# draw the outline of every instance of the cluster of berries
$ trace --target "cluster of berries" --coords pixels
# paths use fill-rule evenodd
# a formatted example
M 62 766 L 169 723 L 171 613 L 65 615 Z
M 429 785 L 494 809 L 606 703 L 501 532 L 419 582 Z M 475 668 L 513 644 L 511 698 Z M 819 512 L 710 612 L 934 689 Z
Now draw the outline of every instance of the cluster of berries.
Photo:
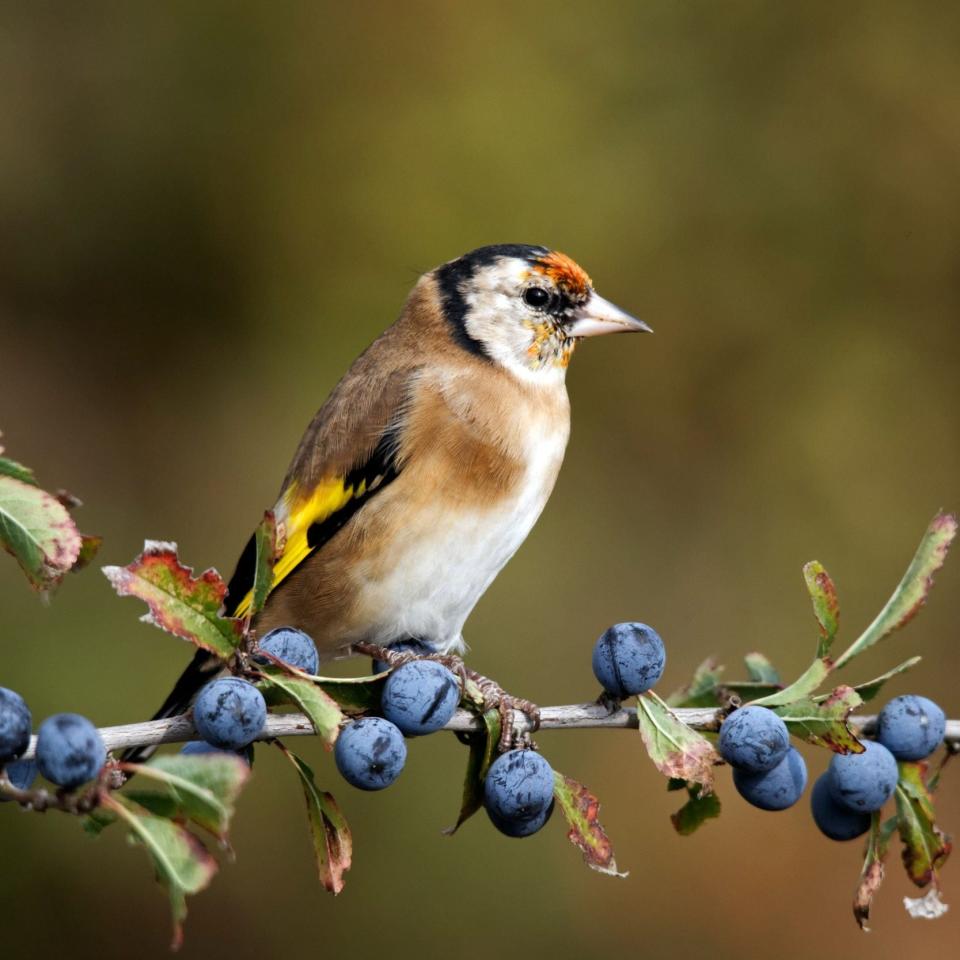
M 412 660 L 394 668 L 383 687 L 380 712 L 382 716 L 366 717 L 353 721 L 342 730 L 335 745 L 335 762 L 342 776 L 352 785 L 365 790 L 379 790 L 394 782 L 404 767 L 407 753 L 405 738 L 430 734 L 443 728 L 453 715 L 461 699 L 460 682 L 446 666 L 434 660 Z M 491 765 L 484 782 L 484 805 L 493 824 L 504 834 L 514 837 L 529 836 L 543 827 L 552 813 L 554 776 L 549 764 L 540 754 L 528 749 L 515 749 L 503 754 Z M 426 655 L 435 651 L 419 641 L 405 641 L 391 647 L 394 651 Z M 389 668 L 385 662 L 374 661 L 374 672 L 381 672 Z
M 810 797 L 814 821 L 824 834 L 833 840 L 848 840 L 863 835 L 870 827 L 871 813 L 880 809 L 893 794 L 899 779 L 898 760 L 913 761 L 928 757 L 943 742 L 946 718 L 942 709 L 925 697 L 905 694 L 889 702 L 878 716 L 877 741 L 864 741 L 864 752 L 833 756 L 827 771 L 816 781 Z M 789 735 L 784 720 L 763 706 L 746 706 L 729 715 L 721 726 L 718 746 L 722 757 L 732 766 L 735 789 L 751 804 L 765 810 L 783 810 L 798 802 L 807 784 L 806 764 L 797 750 L 789 745 Z
M 267 716 L 266 702 L 260 690 L 250 682 L 236 677 L 222 677 L 212 681 L 202 689 L 195 702 L 193 710 L 194 725 L 202 740 L 189 743 L 181 751 L 186 754 L 200 754 L 218 751 L 234 752 L 250 762 L 252 753 L 252 743 L 261 735 Z M 258 645 L 258 650 L 286 663 L 299 670 L 314 675 L 319 667 L 319 658 L 315 644 L 309 636 L 300 630 L 284 627 L 266 633 Z M 260 662 L 266 662 L 268 658 L 259 656 Z
M 919 761 L 931 755 L 944 740 L 946 721 L 944 710 L 927 698 L 916 695 L 903 695 L 888 702 L 879 714 L 877 726 L 877 742 L 864 742 L 865 750 L 862 754 L 834 755 L 828 769 L 815 783 L 811 797 L 813 817 L 820 830 L 831 839 L 842 841 L 853 839 L 865 833 L 870 827 L 872 812 L 879 810 L 894 793 L 898 782 L 898 761 Z
M 380 717 L 364 717 L 343 728 L 335 747 L 335 758 L 339 771 L 352 785 L 369 790 L 385 788 L 399 776 L 406 758 L 405 738 L 438 731 L 450 720 L 460 700 L 459 682 L 447 668 L 431 660 L 414 660 L 395 668 L 383 687 Z M 484 806 L 494 827 L 510 837 L 525 837 L 536 833 L 547 823 L 554 809 L 554 772 L 542 755 L 530 749 L 513 749 L 502 754 L 491 764 L 484 781 Z M 661 678 L 665 662 L 664 645 L 656 632 L 644 624 L 622 623 L 609 628 L 598 640 L 593 653 L 593 670 L 609 696 L 619 699 L 648 690 Z M 405 641 L 391 649 L 423 655 L 435 652 L 429 647 L 416 641 Z M 387 669 L 389 665 L 375 660 L 375 673 Z
M 71 713 L 59 713 L 48 718 L 39 726 L 35 760 L 18 760 L 29 746 L 32 727 L 32 715 L 23 698 L 12 690 L 0 687 L 0 765 L 12 785 L 24 791 L 32 786 L 38 772 L 53 784 L 70 790 L 78 787 L 97 776 L 105 761 L 107 752 L 96 728 L 87 718 Z

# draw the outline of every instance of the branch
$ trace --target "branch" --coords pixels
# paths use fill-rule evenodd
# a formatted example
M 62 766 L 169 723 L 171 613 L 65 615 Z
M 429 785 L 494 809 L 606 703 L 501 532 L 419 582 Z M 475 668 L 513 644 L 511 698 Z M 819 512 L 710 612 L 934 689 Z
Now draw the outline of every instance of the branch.
M 99 730 L 107 750 L 123 750 L 134 747 L 184 742 L 198 738 L 191 718 L 185 715 L 166 719 L 103 728 Z M 610 709 L 600 703 L 542 707 L 540 729 L 637 729 L 638 723 L 635 708 Z M 284 737 L 314 735 L 314 730 L 307 716 L 297 713 L 269 714 L 258 741 Z M 694 729 L 702 731 L 717 731 L 725 711 L 712 708 L 678 708 L 673 711 L 678 718 Z M 468 711 L 459 709 L 444 728 L 453 732 L 479 732 L 484 728 L 481 719 Z M 848 721 L 856 734 L 871 737 L 875 729 L 876 716 L 851 716 Z M 960 747 L 960 720 L 948 720 L 945 741 L 954 748 Z M 532 723 L 522 714 L 517 714 L 515 722 L 518 732 L 533 732 Z M 23 759 L 33 758 L 36 740 L 34 736 Z

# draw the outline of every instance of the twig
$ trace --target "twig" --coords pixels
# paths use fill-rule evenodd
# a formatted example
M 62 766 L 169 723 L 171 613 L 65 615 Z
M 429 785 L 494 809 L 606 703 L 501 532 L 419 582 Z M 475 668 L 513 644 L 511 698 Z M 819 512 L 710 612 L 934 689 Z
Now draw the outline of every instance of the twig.
M 134 747 L 189 741 L 198 738 L 190 716 L 180 716 L 174 718 L 101 728 L 99 732 L 108 750 L 123 750 Z M 638 725 L 635 707 L 612 710 L 598 703 L 542 707 L 540 730 L 563 729 L 636 729 Z M 311 735 L 315 732 L 308 717 L 299 713 L 270 714 L 258 740 L 268 740 L 279 737 Z M 683 721 L 696 730 L 716 732 L 724 711 L 712 708 L 683 708 L 672 711 Z M 456 732 L 474 732 L 482 729 L 482 721 L 472 713 L 461 709 L 456 712 L 444 729 Z M 868 737 L 873 734 L 876 716 L 852 716 L 849 721 L 854 731 Z M 948 720 L 945 739 L 952 745 L 960 745 L 960 720 Z M 523 714 L 518 714 L 515 721 L 519 732 L 532 731 L 531 723 Z M 35 742 L 33 738 L 24 759 L 34 757 Z

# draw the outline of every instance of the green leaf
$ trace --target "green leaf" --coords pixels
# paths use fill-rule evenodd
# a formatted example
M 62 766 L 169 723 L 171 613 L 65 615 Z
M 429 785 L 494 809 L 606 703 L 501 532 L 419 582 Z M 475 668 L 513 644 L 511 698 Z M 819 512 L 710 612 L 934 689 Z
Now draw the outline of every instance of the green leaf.
M 819 688 L 832 669 L 830 662 L 826 659 L 816 659 L 798 679 L 786 687 L 769 695 L 761 697 L 752 701 L 752 705 L 762 705 L 771 707 L 788 704 L 808 697 Z
M 915 800 L 922 814 L 932 822 L 935 818 L 935 812 L 933 798 L 925 779 L 925 775 L 928 767 L 925 761 L 898 761 L 899 774 L 898 787 L 902 789 L 906 795 Z
M 777 687 L 781 685 L 780 674 L 767 657 L 759 652 L 751 652 L 746 655 L 744 659 L 749 679 L 753 682 Z
M 933 802 L 923 778 L 925 766 L 922 762 L 911 763 L 901 762 L 900 766 L 900 780 L 895 791 L 898 829 L 904 847 L 902 853 L 904 865 L 910 879 L 919 887 L 925 887 L 935 879 L 937 872 L 944 864 L 952 847 L 943 832 L 935 825 Z
M 456 824 L 443 830 L 444 835 L 452 836 L 462 824 L 481 808 L 483 797 L 483 783 L 489 768 L 495 758 L 501 733 L 501 722 L 498 710 L 492 709 L 482 715 L 485 726 L 483 733 L 470 734 L 468 763 L 465 777 L 460 810 Z
M 868 702 L 875 698 L 887 681 L 896 676 L 907 671 L 921 661 L 922 657 L 914 656 L 905 661 L 873 680 L 854 685 L 853 689 L 859 694 L 864 703 Z
M 106 828 L 116 822 L 116 815 L 102 807 L 96 807 L 88 814 L 81 819 L 81 825 L 85 833 L 92 838 L 99 836 Z
M 554 771 L 554 799 L 561 809 L 569 825 L 568 838 L 581 852 L 587 865 L 598 872 L 619 877 L 628 876 L 618 870 L 612 846 L 598 818 L 600 806 L 598 799 L 579 782 Z
M 877 617 L 851 646 L 837 659 L 835 667 L 840 668 L 861 653 L 904 625 L 918 613 L 932 587 L 934 574 L 938 571 L 945 561 L 948 550 L 957 532 L 958 524 L 955 516 L 948 514 L 938 514 L 931 522 L 903 578 Z
M 841 685 L 822 701 L 805 699 L 786 705 L 773 708 L 775 713 L 784 720 L 791 734 L 841 754 L 862 753 L 864 748 L 851 731 L 847 722 L 850 712 L 861 704 L 861 698 L 851 686 Z
M 719 755 L 709 741 L 678 719 L 661 699 L 649 692 L 638 697 L 637 714 L 641 736 L 647 750 L 657 769 L 667 777 L 700 784 L 704 797 L 713 791 L 713 766 L 720 762 Z
M 838 630 L 839 622 L 839 603 L 834 583 L 821 563 L 812 560 L 803 567 L 803 575 L 813 604 L 814 614 L 818 622 L 820 637 L 817 656 L 822 659 L 827 657 Z
M 703 794 L 699 785 L 695 784 L 685 785 L 688 793 L 688 800 L 678 811 L 671 815 L 671 821 L 678 834 L 685 836 L 693 834 L 706 820 L 719 817 L 721 812 L 721 804 L 719 798 L 715 793 Z
M 154 757 L 148 764 L 128 764 L 124 766 L 137 773 L 141 778 L 155 781 L 166 787 L 169 792 L 166 796 L 172 803 L 174 812 L 170 813 L 163 805 L 155 806 L 141 796 L 135 799 L 153 812 L 169 816 L 175 816 L 192 821 L 222 841 L 226 840 L 237 796 L 250 775 L 250 768 L 241 758 L 225 753 L 213 753 L 205 755 L 178 755 Z
M 713 656 L 704 661 L 697 667 L 691 680 L 686 686 L 673 692 L 665 701 L 669 706 L 677 708 L 711 707 L 720 705 L 721 700 L 720 689 L 720 681 L 724 669 Z
M 888 851 L 889 843 L 897 823 L 895 816 L 882 823 L 879 811 L 872 813 L 871 827 L 868 836 L 865 858 L 853 904 L 853 910 L 856 921 L 862 930 L 867 931 L 872 902 L 884 878 L 884 862 Z
M 331 697 L 316 683 L 306 678 L 307 675 L 296 676 L 277 666 L 264 666 L 258 671 L 261 677 L 260 686 L 275 690 L 283 700 L 296 706 L 310 718 L 316 732 L 322 739 L 327 747 L 331 747 L 337 738 L 344 715 L 335 700 Z
M 107 795 L 104 800 L 105 805 L 128 825 L 132 838 L 144 846 L 154 865 L 158 881 L 167 891 L 172 909 L 174 930 L 171 948 L 177 950 L 182 943 L 183 934 L 182 926 L 187 914 L 185 896 L 199 892 L 206 887 L 218 869 L 215 861 L 197 837 L 184 828 L 166 818 L 156 816 L 119 795 Z
M 734 694 L 740 697 L 743 703 L 753 702 L 761 697 L 777 694 L 783 689 L 781 684 L 774 684 L 755 681 L 726 681 L 723 685 L 723 690 L 727 695 Z
M 239 620 L 221 617 L 219 613 L 226 590 L 226 585 L 219 574 L 211 568 L 194 578 L 192 569 L 181 564 L 177 557 L 177 544 L 146 540 L 143 553 L 128 566 L 105 566 L 102 571 L 120 596 L 134 596 L 144 601 L 150 610 L 141 619 L 194 644 L 225 660 L 234 654 L 242 638 L 242 625 Z
M 81 550 L 81 538 L 74 522 L 65 506 L 53 495 L 26 481 L 3 473 L 0 477 L 0 545 L 16 559 L 33 587 L 39 590 L 48 590 L 55 587 L 76 562 Z
M 250 620 L 262 610 L 273 584 L 273 570 L 278 554 L 277 526 L 274 513 L 268 510 L 255 531 L 256 556 L 251 604 L 247 616 Z
M 370 712 L 379 708 L 381 700 L 382 687 L 390 673 L 386 672 L 378 675 L 355 678 L 323 678 L 315 681 L 319 687 L 333 699 L 345 713 L 352 715 Z
M 21 464 L 6 457 L 0 456 L 0 476 L 7 476 L 29 485 L 37 486 L 37 482 L 35 478 L 32 470 Z M 0 446 L 0 453 L 4 449 Z
M 941 753 L 939 759 L 935 764 L 930 760 L 927 761 L 929 770 L 931 770 L 930 775 L 926 778 L 927 790 L 931 795 L 938 789 L 944 768 L 957 754 L 950 747 Z
M 315 783 L 313 771 L 308 765 L 278 742 L 277 745 L 292 764 L 300 777 L 304 792 L 318 873 L 324 888 L 335 895 L 342 891 L 344 884 L 343 875 L 350 869 L 352 861 L 352 836 L 348 825 L 331 794 L 319 790 Z

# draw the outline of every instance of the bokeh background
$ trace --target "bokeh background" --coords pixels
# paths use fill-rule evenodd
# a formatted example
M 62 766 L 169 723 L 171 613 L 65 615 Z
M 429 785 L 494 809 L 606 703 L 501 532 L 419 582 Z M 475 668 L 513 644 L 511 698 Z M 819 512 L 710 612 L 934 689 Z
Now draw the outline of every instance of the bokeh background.
M 608 623 L 634 617 L 656 625 L 669 646 L 665 693 L 714 652 L 737 674 L 742 653 L 761 648 L 791 677 L 808 663 L 816 638 L 799 567 L 817 557 L 839 582 L 846 640 L 870 620 L 895 584 L 934 511 L 960 507 L 960 9 L 937 3 L 702 3 L 268 3 L 208 2 L 158 4 L 6 4 L 0 21 L 0 421 L 9 453 L 83 497 L 82 526 L 105 536 L 102 562 L 128 562 L 147 536 L 178 540 L 187 562 L 226 570 L 274 494 L 302 428 L 354 356 L 393 319 L 417 273 L 485 242 L 522 241 L 555 245 L 584 263 L 602 293 L 654 325 L 656 336 L 585 343 L 569 371 L 575 423 L 566 465 L 542 521 L 468 621 L 472 665 L 542 704 L 591 698 L 590 644 Z M 860 845 L 835 845 L 816 834 L 804 805 L 775 816 L 747 808 L 720 773 L 724 815 L 690 839 L 674 835 L 667 816 L 675 804 L 632 733 L 573 732 L 539 739 L 552 763 L 595 789 L 627 881 L 589 873 L 557 822 L 528 842 L 507 841 L 478 816 L 452 841 L 439 835 L 457 811 L 465 751 L 448 736 L 414 743 L 407 772 L 389 793 L 368 797 L 341 784 L 318 743 L 298 743 L 338 795 L 355 829 L 355 864 L 344 895 L 332 900 L 315 882 L 299 790 L 281 761 L 263 749 L 235 822 L 236 859 L 191 906 L 183 956 L 350 955 L 577 956 L 640 950 L 647 956 L 698 954 L 718 960 L 763 950 L 789 960 L 820 951 L 875 958 L 952 953 L 960 927 L 960 866 L 944 872 L 953 912 L 937 923 L 907 920 L 899 900 L 911 893 L 893 857 L 869 939 L 856 930 L 848 906 L 859 869 Z M 119 833 L 91 843 L 70 818 L 0 811 L 0 894 L 4 948 L 10 956 L 165 957 L 168 913 L 141 851 L 127 849 Z M 95 569 L 68 580 L 50 607 L 39 604 L 10 560 L 0 565 L 2 683 L 25 693 L 37 718 L 68 708 L 106 725 L 146 718 L 190 653 L 184 644 L 138 622 L 139 605 L 117 600 Z M 917 622 L 854 666 L 861 680 L 916 652 L 925 661 L 892 692 L 923 691 L 960 716 L 960 561 L 953 559 Z M 960 781 L 947 776 L 941 819 L 960 830 Z M 827 758 L 804 748 L 814 776 Z

